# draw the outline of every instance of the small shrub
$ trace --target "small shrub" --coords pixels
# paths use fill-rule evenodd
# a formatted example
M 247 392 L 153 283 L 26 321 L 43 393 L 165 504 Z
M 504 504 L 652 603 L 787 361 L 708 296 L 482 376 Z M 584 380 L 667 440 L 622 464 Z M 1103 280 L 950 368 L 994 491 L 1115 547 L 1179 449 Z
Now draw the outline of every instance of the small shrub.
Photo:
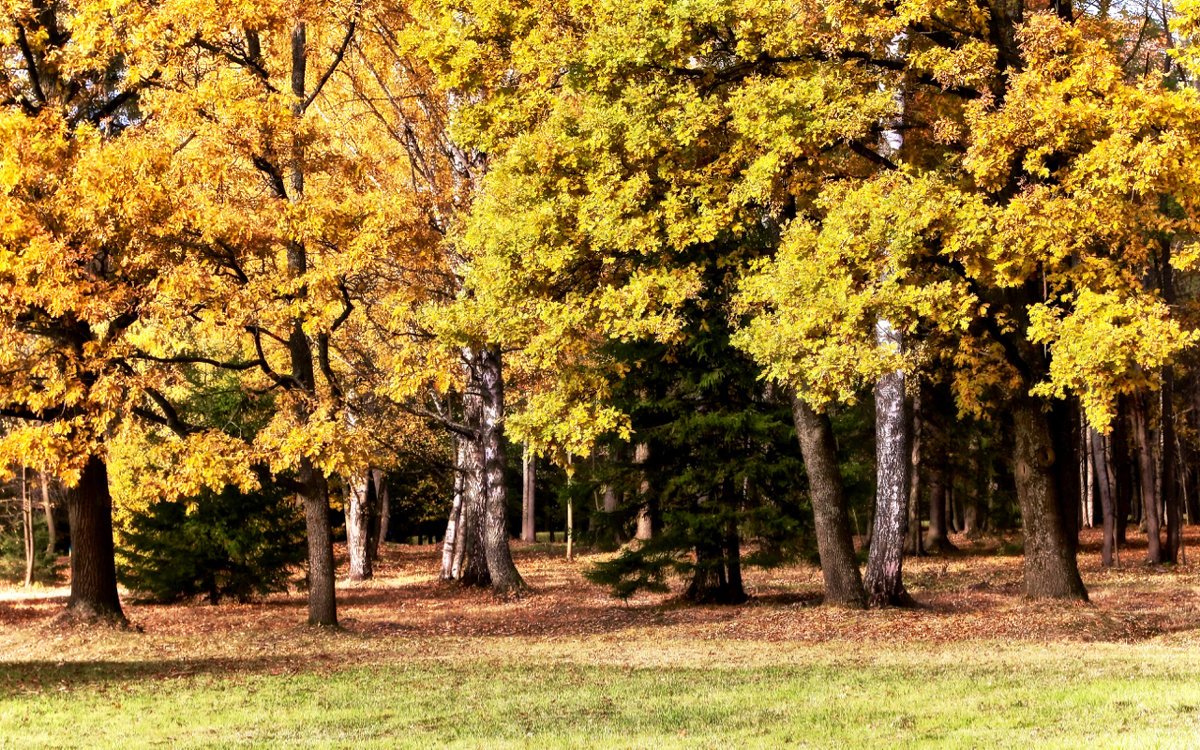
M 185 501 L 157 501 L 142 511 L 134 511 L 122 530 L 117 565 L 118 580 L 129 589 L 159 602 L 204 596 L 214 605 L 227 596 L 242 601 L 273 592 L 286 590 L 290 568 L 305 560 L 303 516 L 290 495 L 277 488 L 246 494 L 231 486 L 219 492 L 207 492 Z

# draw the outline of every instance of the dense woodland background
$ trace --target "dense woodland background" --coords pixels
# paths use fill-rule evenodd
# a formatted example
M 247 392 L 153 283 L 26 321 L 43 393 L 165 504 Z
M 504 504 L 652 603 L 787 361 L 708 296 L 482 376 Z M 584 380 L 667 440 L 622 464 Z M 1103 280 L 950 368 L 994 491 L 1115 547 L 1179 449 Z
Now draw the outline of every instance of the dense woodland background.
M 26 0 L 6 3 L 0 47 L 0 455 L 9 473 L 0 510 L 0 558 L 5 576 L 53 578 L 59 554 L 70 549 L 70 618 L 124 623 L 118 584 L 149 598 L 245 599 L 282 589 L 302 562 L 311 624 L 338 624 L 333 545 L 344 537 L 351 581 L 371 578 L 382 541 L 442 542 L 441 579 L 517 597 L 526 589 L 509 538 L 550 532 L 577 544 L 617 551 L 588 570 L 617 596 L 675 588 L 693 602 L 744 602 L 743 568 L 812 559 L 821 565 L 827 604 L 851 607 L 906 605 L 904 558 L 952 550 L 950 532 L 1015 538 L 1024 551 L 1024 593 L 1033 598 L 1087 599 L 1077 560 L 1080 529 L 1100 527 L 1102 564 L 1184 562 L 1183 526 L 1200 518 L 1200 369 L 1196 364 L 1200 246 L 1200 94 L 1194 85 L 1200 5 L 1120 2 L 727 0 L 589 2 Z

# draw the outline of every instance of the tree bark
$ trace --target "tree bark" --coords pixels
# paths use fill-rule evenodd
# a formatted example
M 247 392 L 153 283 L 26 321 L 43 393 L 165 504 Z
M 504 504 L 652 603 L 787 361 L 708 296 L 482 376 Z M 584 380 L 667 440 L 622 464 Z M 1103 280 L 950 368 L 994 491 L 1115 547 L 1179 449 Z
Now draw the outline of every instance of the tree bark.
M 472 375 L 464 399 L 464 417 L 467 424 L 475 433 L 472 438 L 461 437 L 465 445 L 462 455 L 462 468 L 464 484 L 464 497 L 460 522 L 462 526 L 462 543 L 455 552 L 460 559 L 458 580 L 466 586 L 490 587 L 491 582 L 485 551 L 484 525 L 486 516 L 487 478 L 484 469 L 484 454 L 479 433 L 482 422 L 482 400 L 478 378 Z
M 486 347 L 479 351 L 478 363 L 482 398 L 480 438 L 486 486 L 484 526 L 485 553 L 493 591 L 503 595 L 518 593 L 527 588 L 512 559 L 507 524 L 507 486 L 504 475 L 507 461 L 503 438 L 504 398 L 501 355 L 498 348 Z
M 305 512 L 309 557 L 308 581 L 309 587 L 308 597 L 309 625 L 337 627 L 337 611 L 335 593 L 335 568 L 333 558 L 331 525 L 329 518 L 329 508 L 327 479 L 321 471 L 314 467 L 309 459 L 303 458 L 300 464 L 298 480 L 302 488 L 301 496 Z
M 894 371 L 883 376 L 876 384 L 875 392 L 876 410 L 876 431 L 877 481 L 874 525 L 864 584 L 869 602 L 872 606 L 904 605 L 910 601 L 902 581 L 903 549 L 907 522 L 908 464 L 907 416 L 905 406 L 904 372 Z M 887 321 L 881 320 L 876 323 L 876 336 L 880 346 L 901 347 L 900 334 Z
M 522 526 L 521 539 L 526 542 L 536 542 L 535 520 L 536 502 L 535 494 L 536 464 L 535 456 L 526 444 L 523 457 L 523 465 Z
M 1088 439 L 1095 487 L 1102 509 L 1102 566 L 1109 566 L 1113 565 L 1113 556 L 1115 545 L 1115 514 L 1114 499 L 1109 479 L 1108 464 L 1103 443 L 1103 437 L 1094 429 L 1089 429 Z
M 464 511 L 464 488 L 465 484 L 463 466 L 467 440 L 455 437 L 456 453 L 455 458 L 452 505 L 443 542 L 443 553 L 439 578 L 444 581 L 451 581 L 457 579 L 458 575 L 455 563 L 457 551 L 463 536 L 460 532 Z
M 370 553 L 370 537 L 372 510 L 375 500 L 374 486 L 369 466 L 365 472 L 351 476 L 347 485 L 346 527 L 349 566 L 348 581 L 363 581 L 374 577 Z
M 1087 594 L 1079 574 L 1076 560 L 1062 519 L 1055 466 L 1056 460 L 1049 421 L 1038 402 L 1026 398 L 1018 401 L 1013 411 L 1015 442 L 1014 476 L 1021 510 L 1024 535 L 1024 571 L 1026 595 L 1032 598 L 1060 598 L 1087 599 Z
M 71 587 L 66 609 L 70 616 L 90 621 L 98 620 L 118 625 L 127 623 L 118 597 L 115 571 L 111 495 L 109 489 L 106 463 L 100 457 L 93 455 L 87 461 L 75 486 L 66 489 L 71 545 L 70 567 L 71 575 Z
M 1131 430 L 1137 450 L 1139 483 L 1142 506 L 1142 515 L 1146 528 L 1148 544 L 1146 562 L 1150 564 L 1162 563 L 1162 554 L 1159 517 L 1160 512 L 1155 489 L 1154 468 L 1155 460 L 1149 431 L 1146 404 L 1143 394 L 1139 394 L 1135 397 L 1130 414 L 1131 418 Z
M 854 550 L 842 479 L 836 458 L 832 426 L 827 415 L 816 413 L 798 394 L 791 397 L 794 419 L 808 481 L 818 548 L 825 589 L 825 605 L 855 608 L 865 608 L 867 601 Z

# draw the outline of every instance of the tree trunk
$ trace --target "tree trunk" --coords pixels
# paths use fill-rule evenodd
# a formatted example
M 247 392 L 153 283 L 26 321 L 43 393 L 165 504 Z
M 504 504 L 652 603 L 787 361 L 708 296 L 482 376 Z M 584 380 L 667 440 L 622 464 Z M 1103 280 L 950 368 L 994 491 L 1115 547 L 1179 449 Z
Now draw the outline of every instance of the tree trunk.
M 1178 479 L 1178 468 L 1174 408 L 1174 368 L 1166 365 L 1163 369 L 1162 378 L 1161 405 L 1162 471 L 1161 476 L 1162 500 L 1166 524 L 1166 542 L 1163 552 L 1164 561 L 1174 563 L 1179 562 L 1179 553 L 1182 542 L 1182 503 Z
M 902 581 L 903 549 L 907 522 L 908 464 L 907 418 L 905 406 L 904 372 L 894 371 L 880 378 L 875 387 L 877 480 L 874 526 L 864 583 L 869 603 L 873 606 L 902 605 L 910 601 Z M 876 336 L 880 346 L 900 347 L 900 334 L 887 321 L 881 320 L 876 323 Z
M 1024 536 L 1024 570 L 1026 595 L 1033 598 L 1062 598 L 1087 599 L 1087 594 L 1079 574 L 1075 557 L 1061 516 L 1055 467 L 1056 457 L 1054 452 L 1049 421 L 1040 404 L 1032 399 L 1021 399 L 1014 408 L 1015 455 L 1014 474 L 1021 511 Z
M 1082 492 L 1078 467 L 1077 453 L 1079 444 L 1077 435 L 1080 422 L 1080 414 L 1074 403 L 1063 400 L 1053 400 L 1048 414 L 1051 440 L 1051 448 L 1055 457 L 1054 470 L 1059 514 L 1067 540 L 1069 553 L 1074 560 L 1077 554 L 1079 531 L 1079 499 Z
M 463 521 L 464 507 L 464 452 L 468 447 L 466 439 L 456 436 L 455 440 L 456 450 L 454 472 L 452 505 L 443 542 L 443 553 L 439 578 L 444 581 L 452 581 L 458 577 L 455 561 L 462 537 L 460 530 Z
M 642 477 L 639 487 L 638 495 L 642 502 L 638 511 L 635 538 L 639 540 L 648 540 L 652 538 L 653 532 L 652 518 L 650 505 L 647 499 L 650 493 L 651 486 L 645 465 L 649 458 L 649 446 L 645 443 L 638 443 L 635 448 L 634 463 L 643 467 L 641 471 Z
M 57 533 L 47 476 L 44 471 L 39 471 L 39 479 L 48 533 L 48 540 L 46 550 L 46 555 L 55 555 L 57 546 Z
M 1146 404 L 1143 394 L 1138 394 L 1135 398 L 1131 412 L 1131 431 L 1137 448 L 1139 483 L 1142 506 L 1142 515 L 1146 528 L 1148 546 L 1146 562 L 1150 564 L 1162 563 L 1162 554 L 1159 518 L 1160 512 L 1155 490 L 1153 446 L 1150 437 Z
M 816 413 L 799 395 L 792 395 L 792 409 L 808 481 L 818 548 L 825 589 L 825 605 L 859 608 L 866 606 L 866 597 L 855 554 L 840 470 L 836 461 L 835 446 L 831 423 L 827 415 Z
M 1113 565 L 1113 555 L 1115 544 L 1115 511 L 1113 494 L 1109 479 L 1108 466 L 1102 437 L 1095 429 L 1088 429 L 1088 439 L 1095 487 L 1102 509 L 1102 566 L 1109 566 Z
M 347 500 L 345 517 L 349 566 L 348 581 L 363 581 L 373 577 L 370 549 L 371 510 L 375 500 L 371 471 L 369 466 L 366 471 L 352 476 L 347 483 Z
M 1113 428 L 1109 438 L 1109 443 L 1113 467 L 1116 532 L 1116 544 L 1118 548 L 1127 543 L 1127 527 L 1132 505 L 1132 473 L 1129 457 L 1129 443 L 1127 425 L 1129 410 L 1129 399 L 1122 395 L 1118 400 L 1116 417 L 1113 422 Z
M 914 397 L 912 408 L 910 475 L 906 540 L 903 552 L 908 556 L 921 556 L 925 554 L 922 526 L 921 499 L 922 475 L 925 470 L 923 463 L 923 425 L 922 412 L 924 408 L 924 401 L 919 391 Z
M 121 625 L 127 623 L 118 598 L 115 569 L 112 517 L 112 501 L 109 489 L 106 463 L 99 457 L 94 455 L 87 459 L 76 486 L 66 489 L 71 545 L 70 569 L 71 573 L 71 588 L 67 606 L 68 615 L 88 621 L 98 620 Z
M 507 461 L 503 437 L 504 397 L 501 354 L 498 348 L 485 348 L 479 351 L 478 362 L 482 399 L 480 439 L 482 447 L 486 494 L 484 524 L 485 553 L 493 591 L 504 595 L 521 592 L 527 587 L 515 566 L 511 555 L 507 522 L 507 486 L 504 475 Z
M 372 538 L 371 560 L 378 560 L 382 544 L 387 538 L 390 528 L 390 501 L 385 473 L 379 469 L 372 469 L 372 477 L 378 510 Z
M 329 518 L 328 486 L 326 477 L 305 457 L 300 463 L 299 482 L 302 488 L 301 496 L 305 512 L 309 559 L 308 579 L 309 589 L 308 596 L 309 624 L 337 627 L 337 611 L 335 593 L 335 568 L 333 558 L 331 525 Z
M 523 462 L 522 530 L 521 539 L 526 542 L 536 542 L 535 519 L 535 484 L 536 460 L 534 455 L 526 444 L 524 451 Z
M 456 550 L 456 556 L 461 560 L 457 566 L 459 572 L 458 579 L 463 585 L 485 587 L 492 585 L 485 552 L 484 525 L 486 516 L 487 478 L 484 469 L 484 453 L 479 433 L 482 428 L 482 400 L 478 378 L 472 376 L 463 399 L 465 423 L 475 431 L 475 437 L 463 439 L 462 468 L 464 484 L 464 497 L 460 522 L 462 526 L 462 543 Z

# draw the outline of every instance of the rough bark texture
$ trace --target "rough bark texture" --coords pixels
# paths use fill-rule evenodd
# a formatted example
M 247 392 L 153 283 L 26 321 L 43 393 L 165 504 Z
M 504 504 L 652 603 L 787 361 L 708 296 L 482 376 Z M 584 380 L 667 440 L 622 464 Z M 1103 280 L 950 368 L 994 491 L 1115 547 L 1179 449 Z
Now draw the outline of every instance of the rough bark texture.
M 112 501 L 109 489 L 106 463 L 98 456 L 91 456 L 83 468 L 77 485 L 66 490 L 71 542 L 70 568 L 71 572 L 71 589 L 67 604 L 67 612 L 72 618 L 121 625 L 127 623 L 118 597 L 115 571 L 112 514 Z
M 1056 457 L 1053 448 L 1049 421 L 1038 402 L 1024 398 L 1015 405 L 1013 415 L 1015 439 L 1014 476 L 1021 510 L 1024 535 L 1024 572 L 1026 595 L 1035 598 L 1069 598 L 1086 600 L 1087 594 L 1079 574 L 1076 560 L 1061 518 L 1055 468 Z
M 328 490 L 326 477 L 306 459 L 302 459 L 298 478 L 303 490 L 301 496 L 305 513 L 309 557 L 308 582 L 309 587 L 308 598 L 309 624 L 337 627 L 337 611 L 335 595 L 335 570 L 333 558 L 331 525 L 329 518 Z
M 352 476 L 347 485 L 347 502 L 345 514 L 347 545 L 349 564 L 348 580 L 353 581 L 367 580 L 373 577 L 373 571 L 370 550 L 371 521 L 375 495 L 370 469 L 362 473 Z
M 864 584 L 871 606 L 904 605 L 910 601 L 902 581 L 902 567 L 907 518 L 908 472 L 909 447 L 907 438 L 908 424 L 905 406 L 904 373 L 897 371 L 884 376 L 875 384 L 877 480 L 874 525 Z M 876 324 L 876 334 L 881 346 L 900 346 L 900 335 L 885 320 Z
M 478 361 L 481 391 L 481 411 L 480 440 L 482 448 L 486 498 L 485 502 L 484 529 L 485 553 L 493 591 L 499 594 L 519 593 L 527 587 L 516 568 L 511 555 L 507 525 L 507 485 L 504 474 L 507 462 L 503 437 L 504 397 L 501 356 L 498 348 L 485 348 L 479 351 Z
M 1162 563 L 1162 553 L 1159 518 L 1160 512 L 1155 484 L 1155 459 L 1148 424 L 1146 405 L 1143 397 L 1140 393 L 1132 405 L 1131 413 L 1131 432 L 1137 451 L 1139 485 L 1143 518 L 1146 529 L 1148 544 L 1146 561 L 1151 564 Z
M 536 542 L 535 516 L 536 508 L 535 486 L 536 472 L 536 458 L 527 445 L 524 450 L 523 460 L 522 505 L 522 526 L 521 539 L 526 542 Z
M 1115 507 L 1103 438 L 1095 429 L 1089 429 L 1088 440 L 1095 488 L 1102 510 L 1102 566 L 1112 566 L 1115 546 Z
M 840 471 L 836 458 L 832 427 L 828 415 L 816 413 L 801 397 L 792 395 L 792 409 L 808 481 L 818 548 L 825 589 L 825 604 L 859 609 L 866 605 L 866 596 L 855 553 Z
M 390 500 L 386 476 L 382 470 L 372 469 L 372 476 L 378 507 L 378 511 L 372 537 L 372 543 L 371 556 L 373 560 L 378 560 L 381 545 L 387 538 L 390 528 Z
M 462 527 L 462 543 L 456 554 L 460 556 L 458 580 L 468 586 L 491 586 L 491 579 L 486 560 L 483 528 L 486 511 L 486 488 L 487 480 L 484 470 L 484 459 L 481 441 L 476 437 L 464 439 L 465 445 L 461 467 L 464 481 L 464 496 L 461 521 Z M 467 425 L 478 431 L 482 418 L 482 403 L 478 383 L 471 382 L 464 397 L 464 414 Z

